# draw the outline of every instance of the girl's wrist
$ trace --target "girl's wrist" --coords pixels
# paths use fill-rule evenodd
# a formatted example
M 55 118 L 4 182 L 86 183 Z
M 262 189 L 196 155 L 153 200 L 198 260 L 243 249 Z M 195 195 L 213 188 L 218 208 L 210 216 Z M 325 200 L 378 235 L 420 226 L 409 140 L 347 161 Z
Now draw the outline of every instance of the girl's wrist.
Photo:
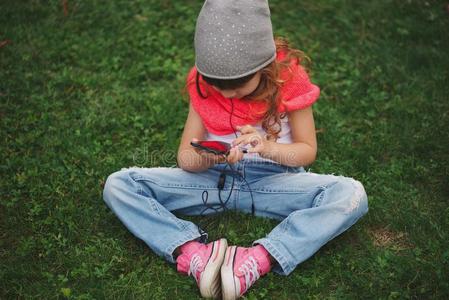
M 266 140 L 264 143 L 264 147 L 263 151 L 259 152 L 259 155 L 263 158 L 265 158 L 270 159 L 272 156 L 274 151 L 276 151 L 276 147 L 277 143 L 274 141 Z

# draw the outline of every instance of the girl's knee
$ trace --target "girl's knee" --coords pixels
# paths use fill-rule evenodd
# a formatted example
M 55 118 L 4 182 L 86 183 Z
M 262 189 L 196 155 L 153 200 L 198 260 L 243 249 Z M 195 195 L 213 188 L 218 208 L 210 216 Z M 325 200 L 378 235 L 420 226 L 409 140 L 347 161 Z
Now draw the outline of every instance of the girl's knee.
M 368 204 L 367 195 L 364 187 L 362 183 L 359 181 L 351 178 L 352 183 L 354 187 L 353 193 L 351 199 L 351 212 L 354 211 L 358 211 L 360 215 L 363 215 L 367 213 L 368 209 Z M 356 204 L 358 205 L 353 205 Z
M 342 177 L 338 183 L 344 195 L 341 199 L 341 203 L 345 214 L 357 215 L 357 217 L 360 217 L 367 213 L 368 209 L 368 205 L 367 196 L 364 186 L 361 182 L 352 178 Z
M 115 195 L 122 189 L 126 186 L 128 178 L 128 171 L 126 170 L 122 170 L 113 173 L 108 176 L 105 183 L 103 191 L 103 200 L 108 203 L 113 199 L 115 198 L 114 195 Z

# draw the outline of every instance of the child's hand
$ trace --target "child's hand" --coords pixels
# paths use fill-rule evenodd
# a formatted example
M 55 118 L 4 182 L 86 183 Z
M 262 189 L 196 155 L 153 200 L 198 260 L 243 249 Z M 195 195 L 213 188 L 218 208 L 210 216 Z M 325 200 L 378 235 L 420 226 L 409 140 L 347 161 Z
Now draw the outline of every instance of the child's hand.
M 248 153 L 258 153 L 262 156 L 264 154 L 269 152 L 270 142 L 263 137 L 253 126 L 249 125 L 235 127 L 241 132 L 241 135 L 232 142 L 232 146 L 242 146 L 251 145 L 251 147 L 247 149 Z
M 227 158 L 228 163 L 233 164 L 239 161 L 243 158 L 244 153 L 236 146 L 235 146 L 230 149 L 229 154 L 228 153 L 226 160 Z
M 217 155 L 198 148 L 194 147 L 193 148 L 197 154 L 198 153 L 207 163 L 207 164 L 212 166 L 218 163 L 223 163 L 227 160 L 226 159 L 224 155 Z M 194 138 L 191 141 L 197 144 L 198 140 L 198 139 Z

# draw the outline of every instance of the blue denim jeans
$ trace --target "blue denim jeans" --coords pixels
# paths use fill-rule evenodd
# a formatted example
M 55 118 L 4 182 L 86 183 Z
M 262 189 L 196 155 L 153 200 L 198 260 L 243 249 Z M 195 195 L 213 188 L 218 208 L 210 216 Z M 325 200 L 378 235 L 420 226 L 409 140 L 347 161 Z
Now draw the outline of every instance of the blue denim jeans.
M 289 167 L 272 162 L 244 159 L 234 164 L 234 168 L 241 176 L 227 175 L 222 195 L 226 198 L 231 188 L 232 180 L 231 176 L 234 176 L 234 189 L 229 200 L 226 204 L 227 208 L 251 213 L 251 198 L 249 186 L 254 199 L 255 215 L 263 217 L 273 218 L 281 221 L 268 235 L 257 240 L 252 244 L 262 244 L 278 263 L 272 270 L 278 273 L 286 275 L 292 272 L 297 265 L 311 256 L 327 242 L 346 230 L 368 211 L 367 195 L 361 183 L 351 178 L 331 175 L 323 175 L 307 172 L 301 167 Z M 107 179 L 103 193 L 105 202 L 131 232 L 146 243 L 157 254 L 174 263 L 173 253 L 176 248 L 186 242 L 201 237 L 198 228 L 194 223 L 179 218 L 174 214 L 199 215 L 204 209 L 202 196 L 204 191 L 208 191 L 208 204 L 219 205 L 217 182 L 221 171 L 225 168 L 226 164 L 218 164 L 206 171 L 194 173 L 177 168 L 158 167 L 154 168 L 125 168 L 110 175 Z M 215 212 L 210 209 L 206 214 Z

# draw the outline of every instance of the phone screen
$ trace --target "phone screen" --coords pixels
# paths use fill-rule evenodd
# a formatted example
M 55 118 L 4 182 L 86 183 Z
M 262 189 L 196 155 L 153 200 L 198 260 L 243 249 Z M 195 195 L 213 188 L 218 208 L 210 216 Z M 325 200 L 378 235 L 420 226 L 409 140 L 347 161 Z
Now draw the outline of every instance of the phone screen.
M 217 141 L 199 141 L 197 142 L 191 142 L 192 147 L 193 146 L 212 153 L 217 154 L 227 154 L 231 148 L 231 144 L 225 142 Z M 244 153 L 248 153 L 248 149 L 243 147 L 239 147 L 242 152 Z
M 198 144 L 199 144 L 203 147 L 215 150 L 219 152 L 225 153 L 231 148 L 230 145 L 230 144 L 222 142 L 216 141 L 199 141 Z

